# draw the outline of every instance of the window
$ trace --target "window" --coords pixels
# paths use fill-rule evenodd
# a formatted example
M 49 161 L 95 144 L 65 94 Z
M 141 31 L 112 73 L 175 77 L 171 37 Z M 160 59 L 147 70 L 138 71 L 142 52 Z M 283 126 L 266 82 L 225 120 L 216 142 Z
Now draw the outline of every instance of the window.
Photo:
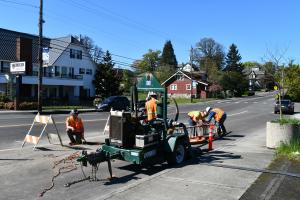
M 170 89 L 173 90 L 177 90 L 177 84 L 171 84 Z
M 75 58 L 75 50 L 74 49 L 70 49 L 70 58 Z
M 69 69 L 69 75 L 68 73 L 69 77 L 74 77 L 74 69 L 75 68 L 71 67 Z
M 67 67 L 62 67 L 61 70 L 61 77 L 67 77 Z
M 85 74 L 85 68 L 79 68 L 79 74 Z
M 92 69 L 86 69 L 86 74 L 90 74 L 91 76 L 92 72 Z
M 8 62 L 2 61 L 2 65 L 1 72 L 6 73 L 6 72 L 10 72 L 10 63 Z
M 186 90 L 191 90 L 191 84 L 186 84 Z
M 78 59 L 82 59 L 82 51 L 81 50 L 77 50 L 76 55 L 77 60 Z
M 184 76 L 182 75 L 177 75 L 177 80 L 184 80 Z
M 59 66 L 55 66 L 55 76 L 60 76 L 60 67 Z
M 82 59 L 82 51 L 80 50 L 70 49 L 70 58 Z

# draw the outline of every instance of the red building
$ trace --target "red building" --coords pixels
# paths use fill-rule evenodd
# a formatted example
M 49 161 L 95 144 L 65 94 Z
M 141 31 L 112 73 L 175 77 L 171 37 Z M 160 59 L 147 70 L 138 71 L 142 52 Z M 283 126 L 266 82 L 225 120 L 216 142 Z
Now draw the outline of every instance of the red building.
M 207 96 L 208 84 L 205 80 L 206 80 L 206 74 L 202 72 L 197 71 L 189 72 L 179 70 L 175 73 L 165 81 L 161 84 L 166 86 L 167 87 L 167 91 L 169 96 L 177 97 L 190 98 L 192 94 L 193 98 L 206 98 Z M 191 85 L 193 85 L 192 89 Z

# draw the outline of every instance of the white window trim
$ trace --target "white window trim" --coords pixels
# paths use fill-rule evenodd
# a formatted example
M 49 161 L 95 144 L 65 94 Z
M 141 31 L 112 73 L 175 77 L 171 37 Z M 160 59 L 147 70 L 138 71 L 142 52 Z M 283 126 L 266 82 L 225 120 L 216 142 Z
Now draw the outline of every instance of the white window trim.
M 171 84 L 170 89 L 170 90 L 175 91 L 177 90 L 177 84 Z
M 186 84 L 186 90 L 191 90 L 191 84 Z

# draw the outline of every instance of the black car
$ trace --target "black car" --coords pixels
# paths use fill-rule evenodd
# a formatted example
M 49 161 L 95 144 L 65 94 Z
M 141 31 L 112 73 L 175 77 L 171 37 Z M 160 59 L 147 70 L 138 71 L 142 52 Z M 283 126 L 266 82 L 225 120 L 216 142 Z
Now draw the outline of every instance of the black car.
M 103 100 L 100 104 L 96 105 L 96 109 L 99 111 L 110 111 L 112 107 L 113 110 L 120 110 L 128 111 L 130 106 L 130 103 L 127 97 L 123 96 L 112 96 Z
M 294 112 L 294 104 L 291 100 L 283 99 L 282 101 L 281 99 L 281 107 L 282 113 L 286 113 L 293 114 Z M 277 101 L 274 107 L 274 112 L 275 114 L 279 112 L 280 112 L 280 102 L 278 101 Z

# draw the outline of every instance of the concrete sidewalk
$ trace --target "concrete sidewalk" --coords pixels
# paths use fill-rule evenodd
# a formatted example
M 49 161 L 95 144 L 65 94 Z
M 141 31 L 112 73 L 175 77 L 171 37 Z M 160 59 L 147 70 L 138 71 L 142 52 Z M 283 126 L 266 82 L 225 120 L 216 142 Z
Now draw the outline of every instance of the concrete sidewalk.
M 165 170 L 144 179 L 138 180 L 134 182 L 107 194 L 104 194 L 100 191 L 95 191 L 94 197 L 88 199 L 124 199 L 133 200 L 174 199 L 185 199 L 189 200 L 198 199 L 212 199 L 216 200 L 220 199 L 239 199 L 244 193 L 259 176 L 261 173 L 255 171 L 258 169 L 266 169 L 273 159 L 274 151 L 270 150 L 265 147 L 265 129 L 259 130 L 259 132 L 248 134 L 221 148 L 217 149 L 198 157 L 182 166 Z M 238 135 L 232 137 L 240 137 Z

